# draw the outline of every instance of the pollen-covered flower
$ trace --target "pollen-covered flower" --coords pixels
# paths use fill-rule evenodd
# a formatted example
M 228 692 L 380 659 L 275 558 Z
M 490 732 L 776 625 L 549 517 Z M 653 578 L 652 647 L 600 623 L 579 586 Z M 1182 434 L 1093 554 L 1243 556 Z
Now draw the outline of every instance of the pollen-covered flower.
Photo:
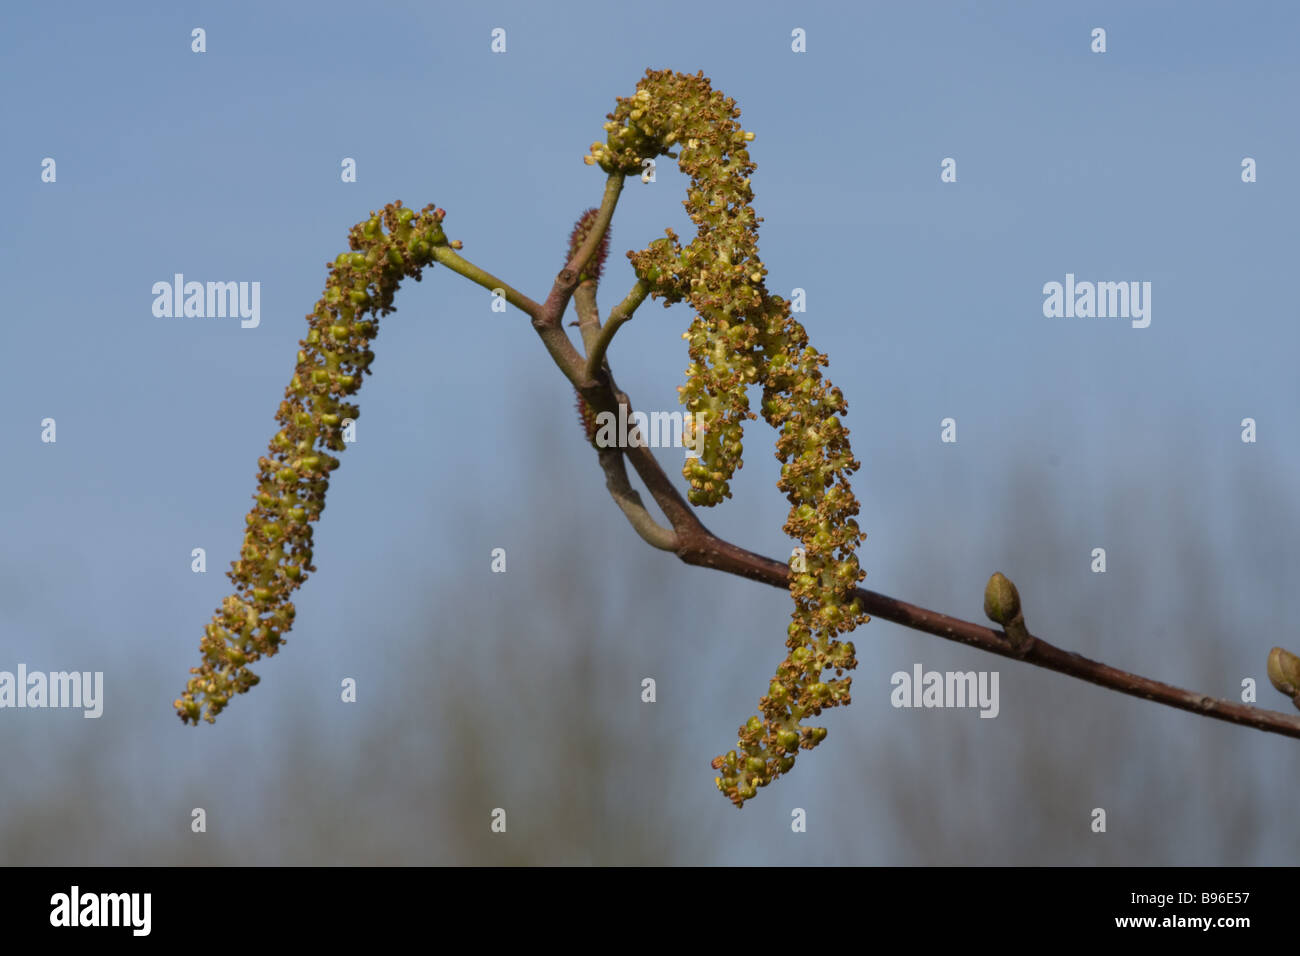
M 700 457 L 687 459 L 683 468 L 692 504 L 712 506 L 731 496 L 729 481 L 743 462 L 743 423 L 754 418 L 746 389 L 762 385 L 762 416 L 777 432 L 776 455 L 783 465 L 778 485 L 792 505 L 784 530 L 801 541 L 805 554 L 803 569 L 789 577 L 794 609 L 786 646 L 790 649 L 756 715 L 741 727 L 737 749 L 713 760 L 719 788 L 738 806 L 794 764 L 795 750 L 815 747 L 827 733 L 805 722 L 825 708 L 850 703 L 850 678 L 841 675 L 856 666 L 853 645 L 834 639 L 867 620 L 853 592 L 864 577 L 855 553 L 864 536 L 854 519 L 860 509 L 848 479 L 857 468 L 841 418 L 848 407 L 843 395 L 821 374 L 828 358 L 809 345 L 807 334 L 784 300 L 767 292 L 757 244 L 758 217 L 753 214 L 750 177 L 755 168 L 745 147 L 756 137 L 738 126 L 739 109 L 703 76 L 648 70 L 633 97 L 621 98 L 606 124 L 607 144 L 594 144 L 591 156 L 606 172 L 638 173 L 643 159 L 669 154 L 674 142 L 682 147 L 677 164 L 691 180 L 684 205 L 698 232 L 686 247 L 672 230 L 644 250 L 627 253 L 636 273 L 667 306 L 685 299 L 696 313 L 686 337 L 691 362 L 679 397 L 691 412 L 708 420 Z
M 201 664 L 174 705 L 183 722 L 213 721 L 235 694 L 245 692 L 260 680 L 247 665 L 276 653 L 296 614 L 288 596 L 314 571 L 311 524 L 323 512 L 329 475 L 341 462 L 328 452 L 344 450 L 344 420 L 358 418 L 359 408 L 345 399 L 356 393 L 375 356 L 369 346 L 378 329 L 378 318 L 391 312 L 394 293 L 403 277 L 421 278 L 422 269 L 433 262 L 433 247 L 448 244 L 441 225 L 445 212 L 430 205 L 417 215 L 398 201 L 350 229 L 349 249 L 330 263 L 325 292 L 308 318 L 309 331 L 300 344 L 295 371 L 276 416 L 281 427 L 271 440 L 268 455 L 259 459 L 259 481 L 253 509 L 248 513 L 240 557 L 228 572 L 237 593 L 226 597 L 200 640 Z

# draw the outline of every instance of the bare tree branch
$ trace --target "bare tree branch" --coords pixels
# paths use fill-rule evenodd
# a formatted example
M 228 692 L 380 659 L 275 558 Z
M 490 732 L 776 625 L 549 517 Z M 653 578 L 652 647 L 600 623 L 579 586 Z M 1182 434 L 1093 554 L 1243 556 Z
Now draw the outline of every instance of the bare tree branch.
M 598 450 L 599 460 L 605 472 L 608 490 L 638 534 L 648 543 L 661 550 L 674 551 L 678 548 L 678 537 L 675 531 L 658 524 L 645 507 L 638 493 L 632 488 L 626 470 L 621 449 L 612 447 Z
M 1035 636 L 1018 649 L 1006 632 L 953 617 L 859 587 L 855 592 L 865 611 L 884 620 L 1102 686 L 1109 689 L 1215 719 L 1300 739 L 1300 717 L 1213 697 L 1134 674 L 1063 649 Z M 789 565 L 747 550 L 714 535 L 704 526 L 645 444 L 598 450 L 610 493 L 639 535 L 654 547 L 673 551 L 683 562 L 733 574 L 785 590 L 789 588 Z M 592 381 L 582 382 L 579 391 L 593 408 L 616 408 L 621 404 L 632 410 L 630 399 L 615 384 L 604 361 Z M 625 454 L 673 528 L 658 526 L 630 485 L 621 460 Z M 591 369 L 564 335 L 582 372 L 569 365 L 569 378 L 580 377 Z M 620 307 L 642 299 L 635 288 Z M 603 332 L 601 337 L 606 345 L 610 337 Z

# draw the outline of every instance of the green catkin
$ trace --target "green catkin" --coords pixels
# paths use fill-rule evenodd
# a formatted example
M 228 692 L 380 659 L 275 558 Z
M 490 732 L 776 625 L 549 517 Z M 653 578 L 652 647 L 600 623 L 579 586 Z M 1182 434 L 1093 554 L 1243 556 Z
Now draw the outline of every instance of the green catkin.
M 841 418 L 848 407 L 842 394 L 821 375 L 828 358 L 810 346 L 803 326 L 791 316 L 789 303 L 767 292 L 763 279 L 767 271 L 759 256 L 750 177 L 755 168 L 746 146 L 755 137 L 735 123 L 741 112 L 702 76 L 648 70 L 631 98 L 618 97 L 616 110 L 606 117 L 607 143 L 594 143 L 585 161 L 610 173 L 639 174 L 643 158 L 674 155 L 690 182 L 685 206 L 698 233 L 685 248 L 671 229 L 644 250 L 627 253 L 637 275 L 666 306 L 686 299 L 696 314 L 686 335 L 691 363 L 679 397 L 688 410 L 705 423 L 701 458 L 687 460 L 683 470 L 693 505 L 714 505 L 730 496 L 729 480 L 742 463 L 743 421 L 754 418 L 745 389 L 761 384 L 763 417 L 778 433 L 775 453 L 782 464 L 779 486 L 792 506 L 783 531 L 800 540 L 806 553 L 804 570 L 790 573 L 794 609 L 786 643 L 789 650 L 755 715 L 741 726 L 737 748 L 712 760 L 718 787 L 737 807 L 793 766 L 797 749 L 812 749 L 826 737 L 826 729 L 804 723 L 826 708 L 849 703 L 851 679 L 842 673 L 856 666 L 853 643 L 834 639 L 869 619 L 852 593 L 864 576 L 855 554 L 864 536 L 854 518 L 860 508 L 847 479 L 857 468 Z M 825 670 L 833 669 L 836 677 L 823 680 Z
M 228 574 L 235 587 L 206 627 L 199 649 L 203 658 L 174 707 L 183 722 L 196 724 L 201 717 L 211 723 L 236 693 L 243 693 L 260 681 L 247 665 L 276 653 L 294 619 L 295 609 L 287 597 L 312 573 L 312 524 L 322 513 L 330 474 L 341 462 L 328 451 L 343 451 L 346 420 L 358 418 L 358 406 L 344 400 L 358 391 L 374 357 L 369 344 L 378 331 L 378 318 L 393 311 L 392 300 L 400 281 L 408 276 L 419 282 L 423 268 L 432 264 L 434 246 L 448 244 L 441 225 L 445 212 L 428 205 L 418 215 L 397 201 L 349 230 L 349 250 L 330 263 L 324 295 L 308 318 L 310 331 L 299 343 L 296 371 L 275 416 L 281 427 L 269 444 L 269 455 L 259 458 L 258 486 L 239 557 Z

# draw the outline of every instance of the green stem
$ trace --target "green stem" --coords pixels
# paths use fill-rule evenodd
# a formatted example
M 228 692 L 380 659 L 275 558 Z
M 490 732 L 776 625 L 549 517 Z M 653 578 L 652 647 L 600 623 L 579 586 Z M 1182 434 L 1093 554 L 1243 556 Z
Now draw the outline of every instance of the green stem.
M 620 326 L 631 318 L 635 311 L 651 291 L 649 285 L 642 280 L 638 280 L 626 297 L 611 312 L 607 321 L 590 347 L 586 368 L 587 379 L 593 379 L 602 366 L 609 345 Z
M 574 292 L 573 300 L 579 319 L 577 323 L 586 353 L 590 354 L 600 333 L 601 327 L 596 299 L 596 281 L 589 280 L 581 283 Z
M 566 270 L 571 271 L 575 277 L 581 274 L 595 253 L 607 231 L 620 195 L 625 178 L 622 173 L 609 173 L 607 179 L 599 210 L 587 237 L 566 266 Z
M 491 291 L 501 290 L 509 303 L 534 318 L 541 314 L 542 306 L 507 283 L 465 259 L 448 246 L 440 245 L 433 248 L 433 257 L 439 263 Z

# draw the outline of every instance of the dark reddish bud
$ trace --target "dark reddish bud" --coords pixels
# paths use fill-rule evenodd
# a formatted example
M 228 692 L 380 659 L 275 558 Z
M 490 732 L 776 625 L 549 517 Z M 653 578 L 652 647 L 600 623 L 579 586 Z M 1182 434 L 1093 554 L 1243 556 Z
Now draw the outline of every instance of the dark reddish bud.
M 594 445 L 597 430 L 596 417 L 581 394 L 577 394 L 576 406 L 578 411 L 580 423 L 583 428 L 588 441 Z
M 582 214 L 574 226 L 569 243 L 568 259 L 572 259 L 590 233 L 598 214 L 598 209 L 590 208 Z M 609 234 L 607 230 L 597 247 L 596 251 L 580 276 L 579 281 L 591 280 L 599 282 L 608 250 L 609 242 Z

